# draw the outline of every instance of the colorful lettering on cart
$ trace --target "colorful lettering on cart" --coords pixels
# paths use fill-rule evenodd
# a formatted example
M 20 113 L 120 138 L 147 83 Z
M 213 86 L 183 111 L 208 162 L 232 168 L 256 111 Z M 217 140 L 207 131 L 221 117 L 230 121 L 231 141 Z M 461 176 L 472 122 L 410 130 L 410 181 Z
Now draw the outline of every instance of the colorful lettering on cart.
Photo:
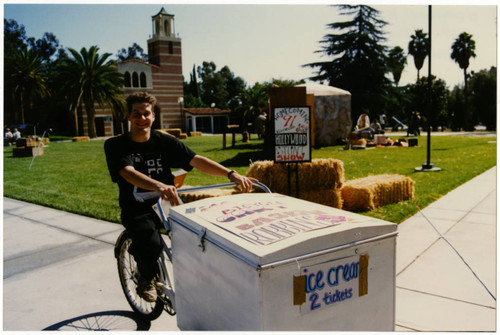
M 255 245 L 262 246 L 277 242 L 296 235 L 300 233 L 333 226 L 352 220 L 342 215 L 333 215 L 321 208 L 298 208 L 297 203 L 290 203 L 290 200 L 286 200 L 248 202 L 242 201 L 231 203 L 224 201 L 211 203 L 199 207 L 197 212 L 201 217 L 226 230 Z
M 359 286 L 359 257 L 355 256 L 340 260 L 300 269 L 302 273 L 306 278 L 305 285 L 306 303 L 301 306 L 301 312 L 306 313 L 346 301 L 358 296 Z

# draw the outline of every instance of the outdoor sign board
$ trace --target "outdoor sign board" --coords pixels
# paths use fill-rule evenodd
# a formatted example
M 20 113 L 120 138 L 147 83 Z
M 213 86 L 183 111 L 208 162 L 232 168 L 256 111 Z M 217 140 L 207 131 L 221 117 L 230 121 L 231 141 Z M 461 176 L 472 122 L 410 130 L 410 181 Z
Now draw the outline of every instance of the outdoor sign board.
M 347 301 L 355 300 L 359 297 L 367 294 L 367 273 L 365 263 L 367 266 L 368 255 L 357 256 L 349 257 L 325 262 L 311 266 L 301 268 L 304 277 L 305 285 L 305 296 L 303 300 L 305 303 L 301 304 L 300 309 L 302 314 L 323 309 L 327 307 L 336 306 Z M 293 289 L 296 291 L 295 284 Z
M 274 123 L 275 163 L 288 163 L 311 162 L 311 118 L 310 107 L 274 107 Z

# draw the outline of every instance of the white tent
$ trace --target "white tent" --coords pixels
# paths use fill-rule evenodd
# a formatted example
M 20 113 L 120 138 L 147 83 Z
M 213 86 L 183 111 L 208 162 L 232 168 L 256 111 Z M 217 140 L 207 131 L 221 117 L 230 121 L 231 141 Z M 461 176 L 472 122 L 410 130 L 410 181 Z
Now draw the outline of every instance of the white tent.
M 321 146 L 335 145 L 340 140 L 346 139 L 352 130 L 351 111 L 351 96 L 350 92 L 339 88 L 315 83 L 308 83 L 306 84 L 296 85 L 296 87 L 306 87 L 306 94 L 314 94 L 314 122 L 315 144 Z
M 311 93 L 317 96 L 341 95 L 351 95 L 351 93 L 345 90 L 331 86 L 315 83 L 306 83 L 308 84 L 304 84 L 296 85 L 296 87 L 306 87 L 306 93 L 310 94 Z

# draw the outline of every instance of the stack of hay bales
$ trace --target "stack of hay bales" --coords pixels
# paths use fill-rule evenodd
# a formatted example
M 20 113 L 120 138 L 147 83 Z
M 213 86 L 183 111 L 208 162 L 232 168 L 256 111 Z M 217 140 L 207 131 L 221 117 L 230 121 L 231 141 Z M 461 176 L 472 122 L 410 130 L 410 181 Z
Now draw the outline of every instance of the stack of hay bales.
M 32 137 L 20 138 L 16 141 L 16 146 L 13 150 L 13 157 L 28 157 L 39 156 L 44 154 L 44 146 L 49 143 L 49 138 L 42 138 L 36 136 Z
M 364 211 L 371 210 L 389 204 L 411 199 L 414 197 L 414 181 L 410 178 L 405 176 L 384 174 L 385 175 L 376 175 L 358 179 L 347 181 L 342 189 L 343 209 L 350 211 Z
M 90 137 L 88 136 L 75 136 L 77 137 L 73 137 L 72 140 L 74 142 L 85 142 L 90 141 Z
M 309 163 L 298 163 L 299 193 L 299 198 L 306 200 L 338 208 L 342 208 L 342 204 L 341 189 L 344 183 L 344 170 L 342 161 L 334 159 L 314 159 Z M 289 189 L 288 178 L 288 166 L 285 164 L 276 164 L 272 161 L 256 161 L 250 165 L 246 175 L 257 179 L 270 188 L 272 192 L 284 194 L 288 194 Z M 296 193 L 296 173 L 294 173 L 295 166 L 291 166 L 292 171 L 290 181 L 290 190 L 293 197 Z

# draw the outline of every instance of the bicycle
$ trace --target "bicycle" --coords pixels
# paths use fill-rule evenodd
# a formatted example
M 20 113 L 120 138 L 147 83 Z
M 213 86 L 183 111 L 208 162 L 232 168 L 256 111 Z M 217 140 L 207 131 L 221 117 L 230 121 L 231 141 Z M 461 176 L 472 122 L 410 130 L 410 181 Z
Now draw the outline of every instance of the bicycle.
M 156 208 L 164 225 L 165 231 L 162 235 L 161 241 L 163 246 L 158 262 L 159 271 L 156 280 L 156 286 L 158 294 L 158 299 L 154 302 L 147 302 L 139 296 L 136 290 L 140 277 L 134 257 L 128 251 L 131 244 L 131 239 L 126 229 L 121 233 L 116 242 L 114 251 L 117 262 L 118 272 L 122 289 L 129 304 L 133 311 L 143 318 L 149 320 L 153 320 L 159 317 L 164 310 L 170 315 L 174 316 L 176 314 L 175 307 L 175 295 L 173 283 L 173 274 L 171 240 L 171 229 L 169 221 L 163 209 L 161 197 L 156 202 Z M 212 185 L 188 188 L 178 189 L 178 193 L 184 193 L 213 188 L 221 188 L 235 186 L 235 183 L 225 183 Z M 251 182 L 256 186 L 268 193 L 271 193 L 268 187 L 259 182 Z

